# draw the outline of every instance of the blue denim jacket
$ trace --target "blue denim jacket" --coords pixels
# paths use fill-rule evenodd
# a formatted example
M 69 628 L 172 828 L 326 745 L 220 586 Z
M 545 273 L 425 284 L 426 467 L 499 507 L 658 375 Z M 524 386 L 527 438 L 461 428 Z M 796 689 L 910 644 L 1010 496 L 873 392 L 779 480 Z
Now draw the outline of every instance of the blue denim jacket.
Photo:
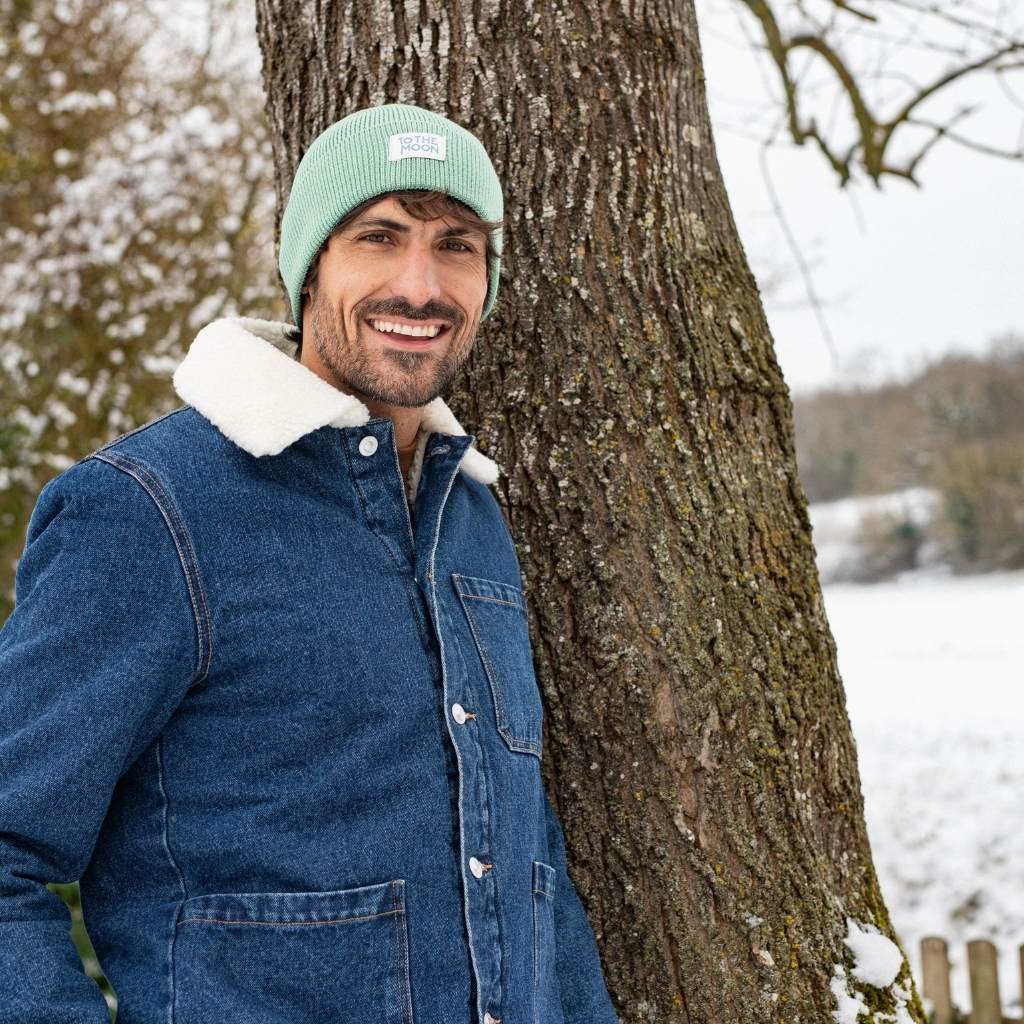
M 391 420 L 378 417 L 292 359 L 280 324 L 244 318 L 217 321 L 200 332 L 173 378 L 185 405 L 99 448 L 52 479 L 39 493 L 16 576 L 16 606 L 0 634 L 0 1021 L 21 1024 L 106 1024 L 109 1009 L 70 941 L 67 909 L 45 883 L 79 880 L 85 922 L 104 970 L 117 992 L 120 1024 L 617 1024 L 586 913 L 566 869 L 563 831 L 541 783 L 543 707 L 533 671 L 522 583 L 514 545 L 489 483 L 498 473 L 438 398 L 427 407 L 407 503 Z

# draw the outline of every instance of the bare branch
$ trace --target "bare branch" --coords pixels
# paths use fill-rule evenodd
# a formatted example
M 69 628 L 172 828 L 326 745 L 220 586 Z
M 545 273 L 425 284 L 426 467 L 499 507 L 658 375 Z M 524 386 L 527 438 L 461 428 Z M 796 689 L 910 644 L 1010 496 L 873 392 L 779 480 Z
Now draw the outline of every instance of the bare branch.
M 778 73 L 788 134 L 796 144 L 814 143 L 844 186 L 850 181 L 855 169 L 863 171 L 878 186 L 884 176 L 899 177 L 917 185 L 915 174 L 924 156 L 942 139 L 949 139 L 986 154 L 1012 159 L 1024 158 L 1020 150 L 1009 150 L 954 134 L 951 128 L 971 111 L 961 109 L 942 124 L 913 117 L 919 105 L 940 95 L 951 94 L 966 77 L 985 71 L 1004 84 L 1002 76 L 1023 66 L 1024 40 L 979 16 L 976 21 L 936 4 L 922 4 L 912 0 L 884 0 L 891 8 L 909 11 L 915 23 L 906 26 L 906 36 L 898 41 L 900 47 L 921 45 L 923 19 L 934 17 L 959 30 L 985 38 L 985 53 L 968 59 L 965 43 L 952 47 L 928 40 L 923 45 L 933 53 L 946 52 L 956 63 L 922 87 L 896 72 L 886 77 L 902 80 L 911 94 L 891 117 L 884 117 L 873 106 L 865 90 L 884 78 L 880 67 L 872 75 L 855 67 L 839 48 L 838 20 L 844 16 L 872 26 L 871 31 L 859 28 L 855 34 L 879 42 L 888 39 L 878 15 L 854 7 L 845 0 L 826 0 L 832 15 L 825 23 L 811 14 L 807 0 L 789 0 L 793 10 L 801 16 L 801 31 L 787 35 L 780 16 L 784 9 L 765 0 L 737 0 L 757 20 L 764 48 Z M 809 51 L 825 66 L 852 114 L 854 140 L 841 148 L 831 141 L 832 128 L 823 129 L 816 117 L 802 112 L 814 89 L 802 84 L 794 72 L 791 58 L 799 50 Z M 926 143 L 899 162 L 891 154 L 911 127 L 926 127 L 933 133 Z
M 986 144 L 977 140 L 972 140 L 949 130 L 949 125 L 934 125 L 924 121 L 911 121 L 911 123 L 922 125 L 934 129 L 937 134 L 966 147 L 986 155 L 1015 160 L 1024 159 L 1024 144 L 1013 150 L 1008 150 Z
M 831 0 L 834 6 L 839 9 L 870 23 L 877 23 L 878 17 L 865 11 L 859 10 L 843 0 Z
M 954 69 L 942 76 L 930 85 L 920 90 L 916 96 L 909 102 L 902 109 L 890 123 L 894 124 L 906 119 L 919 104 L 943 88 L 972 72 L 993 66 L 1001 57 L 1016 53 L 1024 53 L 1024 41 L 1020 41 L 1008 45 L 1000 50 L 985 57 L 960 68 Z

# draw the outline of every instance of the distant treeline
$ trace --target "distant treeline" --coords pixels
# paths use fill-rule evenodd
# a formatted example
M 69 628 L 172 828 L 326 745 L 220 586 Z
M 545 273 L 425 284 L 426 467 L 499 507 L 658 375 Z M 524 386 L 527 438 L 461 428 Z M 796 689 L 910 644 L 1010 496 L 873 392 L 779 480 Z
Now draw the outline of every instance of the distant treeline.
M 953 567 L 968 569 L 1024 567 L 1024 335 L 1012 335 L 993 342 L 987 352 L 979 355 L 951 354 L 927 365 L 909 380 L 876 386 L 828 389 L 794 399 L 799 471 L 811 503 L 922 487 L 934 489 L 938 500 L 936 519 L 924 531 L 903 522 L 875 523 L 876 533 L 888 531 L 914 551 L 920 542 L 938 542 Z

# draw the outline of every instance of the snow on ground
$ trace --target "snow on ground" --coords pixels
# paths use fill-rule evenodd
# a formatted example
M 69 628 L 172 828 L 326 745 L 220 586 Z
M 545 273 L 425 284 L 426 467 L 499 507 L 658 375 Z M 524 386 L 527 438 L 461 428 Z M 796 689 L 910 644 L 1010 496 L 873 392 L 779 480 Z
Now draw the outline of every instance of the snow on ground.
M 825 607 L 835 639 L 858 755 L 869 837 L 885 900 L 920 989 L 920 939 L 937 934 L 949 942 L 953 998 L 964 1011 L 970 1004 L 965 942 L 986 937 L 998 946 L 1003 1010 L 1021 1014 L 1019 945 L 1024 943 L 1024 572 L 958 577 L 932 572 L 916 572 L 883 584 L 825 584 Z

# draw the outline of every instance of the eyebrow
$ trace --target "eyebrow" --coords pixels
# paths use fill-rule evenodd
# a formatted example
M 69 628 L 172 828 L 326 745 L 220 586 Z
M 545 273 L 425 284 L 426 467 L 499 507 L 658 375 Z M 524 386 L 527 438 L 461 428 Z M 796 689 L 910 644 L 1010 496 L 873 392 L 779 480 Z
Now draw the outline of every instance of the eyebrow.
M 354 222 L 353 227 L 368 226 L 383 227 L 401 233 L 409 233 L 410 229 L 408 225 L 386 218 L 365 219 Z M 439 231 L 434 236 L 439 239 L 458 236 L 472 236 L 484 239 L 481 231 L 459 226 L 453 226 Z

